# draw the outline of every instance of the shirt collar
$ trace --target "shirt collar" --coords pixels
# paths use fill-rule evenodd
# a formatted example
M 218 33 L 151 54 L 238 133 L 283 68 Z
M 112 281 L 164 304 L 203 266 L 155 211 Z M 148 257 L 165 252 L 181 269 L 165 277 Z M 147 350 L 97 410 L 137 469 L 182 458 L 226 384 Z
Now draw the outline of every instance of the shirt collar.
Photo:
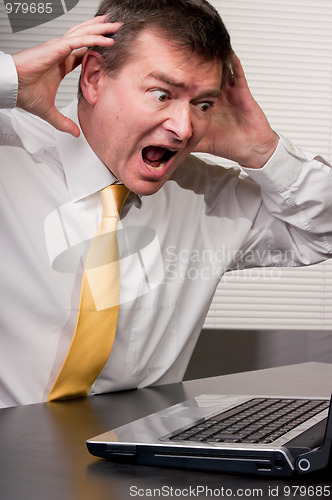
M 107 186 L 118 182 L 116 178 L 104 164 L 100 160 L 91 148 L 86 139 L 80 127 L 77 110 L 77 100 L 75 100 L 61 112 L 76 123 L 81 131 L 80 136 L 76 138 L 69 134 L 56 130 L 55 135 L 59 153 L 63 166 L 68 188 L 72 201 L 77 201 L 98 191 L 99 191 Z

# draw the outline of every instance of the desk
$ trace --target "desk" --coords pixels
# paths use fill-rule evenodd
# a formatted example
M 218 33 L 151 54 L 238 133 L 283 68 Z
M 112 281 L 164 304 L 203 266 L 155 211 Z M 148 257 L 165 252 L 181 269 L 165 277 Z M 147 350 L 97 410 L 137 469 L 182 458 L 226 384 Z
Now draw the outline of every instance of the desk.
M 327 485 L 332 491 L 332 473 L 292 479 L 276 479 L 178 470 L 154 467 L 114 464 L 91 456 L 86 449 L 86 439 L 150 413 L 203 393 L 213 392 L 231 394 L 255 393 L 261 395 L 267 394 L 293 396 L 329 396 L 332 388 L 332 365 L 321 363 L 305 363 L 296 365 L 221 376 L 175 384 L 97 396 L 64 402 L 37 404 L 0 410 L 0 500 L 123 500 L 134 498 L 227 498 L 232 494 L 234 498 L 322 498 L 327 495 L 314 494 L 312 489 L 305 494 L 295 490 L 295 486 L 301 485 L 314 487 Z

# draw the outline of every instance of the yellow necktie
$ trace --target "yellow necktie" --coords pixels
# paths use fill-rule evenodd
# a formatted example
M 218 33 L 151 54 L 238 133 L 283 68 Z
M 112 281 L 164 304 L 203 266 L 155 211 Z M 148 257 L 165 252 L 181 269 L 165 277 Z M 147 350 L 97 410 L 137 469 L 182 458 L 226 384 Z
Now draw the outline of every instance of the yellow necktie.
M 89 249 L 82 280 L 79 310 L 75 332 L 66 357 L 60 371 L 48 397 L 48 401 L 84 396 L 88 394 L 91 387 L 103 368 L 110 354 L 115 335 L 119 306 L 120 270 L 119 253 L 116 232 L 118 217 L 129 192 L 128 188 L 122 185 L 111 185 L 101 191 L 103 207 L 102 221 Z

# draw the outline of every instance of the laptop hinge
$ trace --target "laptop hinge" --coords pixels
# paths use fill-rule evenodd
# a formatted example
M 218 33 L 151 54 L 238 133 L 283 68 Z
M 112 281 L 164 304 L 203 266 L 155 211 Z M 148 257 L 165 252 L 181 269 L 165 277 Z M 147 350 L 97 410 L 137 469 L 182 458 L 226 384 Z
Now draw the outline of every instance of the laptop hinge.
M 319 470 L 324 469 L 328 465 L 331 451 L 332 443 L 332 394 L 331 396 L 329 408 L 326 426 L 324 438 L 322 446 L 315 450 L 304 453 L 298 456 L 295 461 L 295 470 L 301 474 L 310 473 Z

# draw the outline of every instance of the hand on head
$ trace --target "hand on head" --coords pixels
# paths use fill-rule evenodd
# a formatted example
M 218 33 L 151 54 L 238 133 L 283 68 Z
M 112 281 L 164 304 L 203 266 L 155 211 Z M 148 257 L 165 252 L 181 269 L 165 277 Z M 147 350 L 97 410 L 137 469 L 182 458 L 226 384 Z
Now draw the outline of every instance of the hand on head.
M 18 88 L 17 107 L 21 108 L 42 118 L 58 129 L 76 136 L 80 133 L 76 124 L 61 114 L 55 107 L 55 98 L 60 84 L 65 76 L 80 64 L 88 46 L 101 46 L 110 47 L 115 43 L 109 36 L 121 28 L 122 23 L 109 23 L 105 22 L 107 16 L 99 16 L 71 28 L 62 38 L 48 41 L 38 46 L 23 51 L 13 56 L 18 75 Z
M 254 99 L 249 89 L 245 75 L 239 58 L 234 54 L 229 78 L 213 111 L 209 128 L 206 134 L 194 151 L 208 153 L 230 159 L 246 167 L 259 168 L 265 164 L 273 153 L 280 139 L 271 128 L 262 110 Z

